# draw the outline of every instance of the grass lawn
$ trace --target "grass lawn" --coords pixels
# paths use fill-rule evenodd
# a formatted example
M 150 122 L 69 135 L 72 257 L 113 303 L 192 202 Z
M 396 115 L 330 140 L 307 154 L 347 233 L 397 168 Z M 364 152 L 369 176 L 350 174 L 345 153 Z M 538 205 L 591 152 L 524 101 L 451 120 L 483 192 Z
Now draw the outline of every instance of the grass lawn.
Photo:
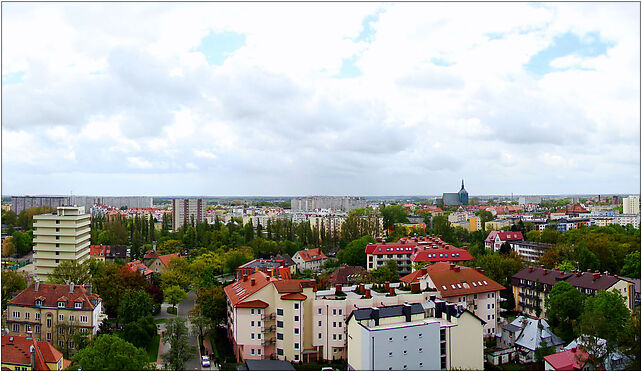
M 160 340 L 160 335 L 156 335 L 152 340 L 148 346 L 146 352 L 147 350 L 148 358 L 148 362 L 156 362 L 157 360 L 159 346 Z
M 162 319 L 156 319 L 154 320 L 156 324 L 165 323 L 171 319 L 172 318 L 164 318 Z

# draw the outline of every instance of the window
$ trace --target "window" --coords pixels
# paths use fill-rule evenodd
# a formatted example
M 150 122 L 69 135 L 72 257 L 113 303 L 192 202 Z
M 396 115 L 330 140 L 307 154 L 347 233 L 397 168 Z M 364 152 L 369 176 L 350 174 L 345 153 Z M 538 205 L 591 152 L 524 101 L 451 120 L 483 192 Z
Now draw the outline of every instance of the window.
M 13 333 L 14 332 L 20 332 L 20 324 L 14 323 L 12 326 Z
M 283 340 L 283 333 L 277 333 L 277 339 L 279 340 Z
M 257 314 L 261 315 L 259 314 L 261 314 L 261 309 L 257 309 Z
M 254 327 L 255 323 L 254 321 L 251 321 L 251 326 Z
M 299 343 L 294 343 L 294 349 L 299 349 Z
M 338 337 L 339 340 L 342 340 L 342 334 L 339 334 Z
M 299 334 L 299 328 L 294 328 L 294 334 Z
M 407 350 L 404 350 L 403 353 L 403 355 L 407 355 Z
M 58 228 L 56 228 L 56 232 L 59 232 L 61 230 Z
M 60 224 L 60 220 L 56 220 L 56 224 Z
M 336 329 L 337 323 L 335 322 L 333 322 L 333 327 L 335 327 Z
M 277 309 L 277 315 L 282 316 L 283 314 L 283 309 Z
M 40 306 L 42 305 L 42 301 L 40 300 L 36 300 L 35 303 L 36 306 Z
M 421 353 L 423 352 L 423 348 L 419 348 L 418 352 L 419 350 L 419 353 Z
M 56 243 L 56 247 L 60 247 L 59 243 Z
M 254 355 L 255 351 L 255 349 L 251 349 L 251 355 Z
M 60 238 L 60 236 L 56 236 L 56 240 L 59 240 Z
M 258 349 L 257 352 L 258 355 L 261 355 L 261 349 Z
M 59 301 L 58 303 L 58 307 L 60 308 L 65 307 L 65 302 L 63 301 Z
M 52 333 L 47 333 L 46 336 L 47 341 L 51 341 L 52 339 Z
M 319 315 L 322 314 L 322 309 L 320 308 L 318 308 L 318 313 Z
M 251 314 L 254 315 L 255 313 L 255 309 L 251 309 Z
M 261 333 L 257 334 L 257 339 L 261 339 L 261 334 L 259 334 Z
M 418 336 L 418 338 L 422 338 L 422 333 L 419 333 Z
M 392 357 L 393 353 L 391 352 L 388 353 L 389 357 Z
M 60 322 L 61 321 L 64 321 L 64 314 L 59 314 L 58 318 Z
M 64 347 L 64 341 L 62 340 L 60 340 L 59 339 L 58 344 L 60 347 Z
M 295 303 L 294 305 L 294 309 L 299 309 L 299 303 Z
M 490 304 L 487 304 L 487 309 L 490 309 Z
M 277 328 L 283 328 L 283 321 L 277 321 Z
M 75 316 L 74 315 L 70 315 L 69 318 L 69 319 L 71 322 L 75 321 Z
M 251 333 L 251 339 L 255 339 L 255 334 L 253 333 Z
M 83 323 L 88 323 L 88 319 L 87 316 L 80 316 L 80 322 Z
M 64 335 L 64 328 L 62 327 L 58 327 L 58 332 L 60 335 Z
M 318 326 L 322 326 L 322 321 L 318 321 Z
M 25 319 L 28 319 L 26 320 L 30 319 L 30 314 L 31 313 L 27 312 L 25 314 Z
M 34 333 L 38 333 L 39 335 L 40 331 L 40 325 L 35 325 L 34 329 Z
M 298 361 L 299 360 L 299 356 L 300 355 L 296 354 L 294 356 L 295 361 Z
M 277 355 L 282 355 L 280 356 L 284 355 L 284 353 L 283 349 L 277 348 Z
M 333 334 L 333 340 L 336 340 L 337 339 L 337 335 L 335 334 Z
M 19 319 L 20 317 L 20 312 L 14 311 L 13 314 L 13 318 Z
M 257 326 L 260 327 L 261 327 L 261 321 L 257 321 Z
M 322 333 L 318 333 L 318 338 L 321 339 L 322 337 Z
M 294 321 L 299 321 L 299 316 L 297 315 L 294 316 Z
M 491 316 L 489 315 L 487 315 L 487 320 L 490 320 L 491 318 Z
M 57 259 L 55 261 L 56 263 L 60 263 L 58 262 L 61 260 Z
M 337 315 L 337 309 L 333 309 L 333 315 Z
M 82 308 L 82 304 L 81 302 L 77 302 L 76 304 L 75 302 L 75 307 L 76 309 L 80 309 Z

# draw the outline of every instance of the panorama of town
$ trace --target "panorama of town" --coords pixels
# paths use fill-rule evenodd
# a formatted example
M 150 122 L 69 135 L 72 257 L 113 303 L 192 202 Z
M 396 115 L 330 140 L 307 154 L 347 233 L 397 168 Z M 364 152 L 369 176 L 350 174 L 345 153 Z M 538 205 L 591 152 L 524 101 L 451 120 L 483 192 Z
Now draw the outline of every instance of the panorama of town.
M 640 369 L 640 196 L 636 195 L 469 197 L 462 179 L 460 191 L 422 199 L 383 199 L 347 196 L 318 196 L 283 198 L 181 198 L 65 196 L 22 196 L 2 197 L 2 366 L 14 370 L 147 370 L 535 370 Z

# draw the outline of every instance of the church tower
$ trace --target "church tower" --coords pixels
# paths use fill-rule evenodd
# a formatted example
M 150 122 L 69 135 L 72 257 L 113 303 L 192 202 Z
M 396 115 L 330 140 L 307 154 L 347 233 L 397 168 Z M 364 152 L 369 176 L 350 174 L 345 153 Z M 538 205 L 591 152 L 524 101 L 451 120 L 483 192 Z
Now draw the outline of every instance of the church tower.
M 468 194 L 464 187 L 464 181 L 462 178 L 462 182 L 461 189 L 458 193 L 459 197 L 459 200 L 462 205 L 468 205 Z

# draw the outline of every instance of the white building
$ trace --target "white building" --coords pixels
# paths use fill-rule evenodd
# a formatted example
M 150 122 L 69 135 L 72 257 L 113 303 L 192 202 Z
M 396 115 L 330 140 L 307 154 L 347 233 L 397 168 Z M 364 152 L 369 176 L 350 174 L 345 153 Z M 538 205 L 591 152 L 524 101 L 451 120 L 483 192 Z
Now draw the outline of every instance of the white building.
M 640 197 L 638 196 L 630 196 L 626 198 L 621 199 L 623 200 L 623 213 L 626 214 L 639 214 L 640 212 Z
M 205 220 L 205 204 L 202 199 L 173 199 L 172 203 L 173 211 L 173 223 L 172 227 L 173 231 L 177 231 L 182 226 L 186 223 L 190 224 L 193 221 L 195 225 Z
M 518 198 L 518 203 L 521 207 L 522 206 L 530 204 L 537 204 L 541 203 L 541 197 L 539 196 L 522 196 Z

